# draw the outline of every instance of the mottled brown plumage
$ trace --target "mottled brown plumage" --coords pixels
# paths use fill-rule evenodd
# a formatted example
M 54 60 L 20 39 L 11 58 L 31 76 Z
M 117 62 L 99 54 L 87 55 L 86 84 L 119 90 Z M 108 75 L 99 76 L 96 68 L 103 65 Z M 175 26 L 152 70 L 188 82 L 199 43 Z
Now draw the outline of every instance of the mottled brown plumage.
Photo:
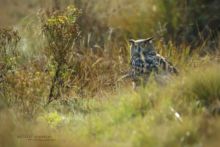
M 143 83 L 145 86 L 152 72 L 155 75 L 157 82 L 158 80 L 159 82 L 158 78 L 161 74 L 161 77 L 170 75 L 174 73 L 174 74 L 178 74 L 178 72 L 176 68 L 169 62 L 168 63 L 167 59 L 162 56 L 158 54 L 157 54 L 152 42 L 152 38 L 147 38 L 149 39 L 131 40 L 130 39 L 131 49 L 131 60 L 130 58 L 131 66 L 131 76 L 133 81 L 134 87 Z M 160 81 L 161 82 L 163 82 L 164 81 Z

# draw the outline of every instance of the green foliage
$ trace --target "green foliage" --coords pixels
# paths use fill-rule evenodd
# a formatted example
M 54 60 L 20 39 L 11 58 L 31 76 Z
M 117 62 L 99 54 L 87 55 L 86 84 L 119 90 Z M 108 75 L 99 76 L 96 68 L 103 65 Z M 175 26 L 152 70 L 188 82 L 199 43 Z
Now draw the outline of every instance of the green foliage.
M 17 31 L 16 31 L 12 29 L 0 28 L 0 97 L 4 99 L 6 99 L 5 97 L 8 97 L 5 95 L 8 95 L 8 84 L 7 75 L 11 73 L 13 74 L 15 72 L 16 68 L 15 68 L 17 63 L 16 63 L 18 56 L 18 52 L 17 47 L 19 40 L 20 42 L 20 37 Z M 7 101 L 9 100 L 5 100 Z
M 18 57 L 18 53 L 17 46 L 20 39 L 18 32 L 12 29 L 10 29 L 0 28 L 0 68 L 1 72 L 0 74 L 2 79 L 5 76 L 9 70 L 13 70 L 13 69 L 16 64 L 16 58 Z
M 208 75 L 202 78 L 207 85 L 211 83 L 212 87 L 218 87 L 219 89 L 219 75 L 214 73 L 220 72 L 218 67 L 214 66 L 201 73 L 202 69 L 198 69 L 193 73 L 198 76 L 187 74 L 187 77 L 179 77 L 178 79 L 174 79 L 169 86 L 159 87 L 152 81 L 150 81 L 151 85 L 138 91 L 132 91 L 128 88 L 126 88 L 110 99 L 102 101 L 96 99 L 86 100 L 77 100 L 73 103 L 62 103 L 57 105 L 63 105 L 62 111 L 68 107 L 73 111 L 66 111 L 72 113 L 65 113 L 60 111 L 59 108 L 51 103 L 51 107 L 56 110 L 57 109 L 62 113 L 58 113 L 55 111 L 47 112 L 39 115 L 49 126 L 53 125 L 54 131 L 57 129 L 67 130 L 66 135 L 81 139 L 89 142 L 95 140 L 96 144 L 101 146 L 107 143 L 110 146 L 161 146 L 193 146 L 204 145 L 210 139 L 205 136 L 209 135 L 213 135 L 219 138 L 218 133 L 219 129 L 218 125 L 219 119 L 212 116 L 211 112 L 207 111 L 199 111 L 200 108 L 207 109 L 206 105 L 194 105 L 195 102 L 204 100 L 195 98 L 194 88 L 199 87 L 194 84 L 201 81 L 196 80 L 204 75 Z M 203 84 L 197 84 L 201 86 L 203 91 L 209 91 L 210 87 Z M 206 98 L 213 97 L 216 88 L 214 88 L 214 93 L 207 92 L 205 96 Z M 97 111 L 93 111 L 98 108 L 102 108 Z M 183 86 L 180 91 L 180 86 Z M 195 108 L 197 111 L 195 114 Z
M 208 111 L 216 111 L 213 109 L 219 109 L 220 93 L 220 78 L 219 74 L 218 74 L 220 70 L 219 66 L 215 66 L 215 68 L 207 69 L 202 69 L 203 71 L 204 72 L 200 73 L 201 71 L 200 70 L 193 73 L 192 75 L 192 79 L 185 84 L 183 86 L 182 92 L 186 94 L 188 96 L 185 98 L 189 100 L 187 101 L 191 101 L 196 100 L 198 104 L 204 106 L 210 110 Z
M 45 122 L 52 128 L 54 128 L 58 126 L 61 122 L 62 121 L 62 117 L 56 112 L 52 112 L 47 114 L 46 114 L 42 116 L 39 116 L 39 118 L 37 118 L 38 121 Z
M 48 48 L 50 53 L 54 58 L 57 63 L 60 64 L 67 62 L 68 59 L 66 59 L 68 54 L 70 53 L 72 48 L 71 48 L 74 43 L 75 39 L 77 38 L 79 34 L 79 30 L 78 26 L 76 22 L 79 15 L 79 10 L 78 10 L 73 6 L 69 6 L 64 11 L 54 12 L 47 14 L 45 22 L 43 22 L 43 31 L 46 37 L 48 42 L 49 48 Z

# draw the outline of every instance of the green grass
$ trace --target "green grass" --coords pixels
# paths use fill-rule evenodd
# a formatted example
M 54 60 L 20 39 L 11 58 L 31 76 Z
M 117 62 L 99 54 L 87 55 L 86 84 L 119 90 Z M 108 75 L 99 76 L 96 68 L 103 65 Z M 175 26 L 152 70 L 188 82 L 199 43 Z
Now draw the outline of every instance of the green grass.
M 7 121 L 7 124 L 1 121 L 1 132 L 7 136 L 6 145 L 10 146 L 11 140 L 9 137 L 14 138 L 14 146 L 28 146 L 31 144 L 39 144 L 32 141 L 27 142 L 23 139 L 16 138 L 17 135 L 27 134 L 26 130 L 33 135 L 50 135 L 56 140 L 53 142 L 47 142 L 42 146 L 71 146 L 71 143 L 84 146 L 88 145 L 101 146 L 167 146 L 196 146 L 205 145 L 217 142 L 219 138 L 219 117 L 214 117 L 209 108 L 215 104 L 219 101 L 220 74 L 219 76 L 220 69 L 218 65 L 206 68 L 202 68 L 195 70 L 190 73 L 175 79 L 168 85 L 163 87 L 159 86 L 152 80 L 146 88 L 133 91 L 129 88 L 125 88 L 119 89 L 116 95 L 110 96 L 107 100 L 93 99 L 81 99 L 67 102 L 57 101 L 52 103 L 29 122 L 21 119 L 17 116 L 7 115 L 12 117 L 5 117 L 6 114 L 15 114 L 9 111 L 1 111 L 1 120 Z M 213 137 L 211 142 L 209 136 Z

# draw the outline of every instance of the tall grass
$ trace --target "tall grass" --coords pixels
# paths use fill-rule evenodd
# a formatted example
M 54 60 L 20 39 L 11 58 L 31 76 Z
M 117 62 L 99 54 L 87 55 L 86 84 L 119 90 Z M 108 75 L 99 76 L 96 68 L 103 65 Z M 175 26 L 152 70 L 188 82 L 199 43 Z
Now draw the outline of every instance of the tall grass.
M 62 103 L 62 101 L 53 102 L 48 108 L 34 117 L 33 122 L 30 122 L 25 126 L 18 123 L 24 121 L 16 116 L 11 115 L 11 111 L 1 111 L 2 120 L 6 120 L 11 123 L 4 124 L 4 135 L 11 137 L 3 141 L 7 147 L 13 142 L 13 146 L 20 146 L 39 145 L 39 142 L 27 141 L 25 137 L 21 138 L 16 137 L 24 134 L 23 130 L 28 130 L 30 135 L 48 135 L 56 141 L 47 142 L 42 146 L 61 146 L 65 145 L 70 146 L 75 144 L 73 140 L 78 140 L 77 145 L 85 146 L 88 144 L 98 146 L 186 146 L 211 145 L 218 146 L 217 142 L 219 138 L 219 121 L 218 117 L 214 118 L 210 109 L 219 99 L 218 89 L 219 87 L 219 75 L 214 72 L 219 72 L 219 67 L 214 66 L 204 71 L 201 67 L 191 74 L 185 75 L 173 80 L 170 86 L 159 88 L 153 80 L 147 88 L 136 92 L 129 89 L 125 88 L 107 100 L 101 101 L 97 99 L 70 101 L 66 103 Z M 205 99 L 210 105 L 203 104 Z M 197 79 L 203 76 L 203 81 Z M 209 137 L 213 137 L 211 142 Z M 202 91 L 197 92 L 198 88 Z M 3 117 L 7 114 L 8 117 Z M 3 127 L 1 131 L 3 134 Z M 13 131 L 15 133 L 9 133 Z M 11 141 L 13 138 L 14 142 Z

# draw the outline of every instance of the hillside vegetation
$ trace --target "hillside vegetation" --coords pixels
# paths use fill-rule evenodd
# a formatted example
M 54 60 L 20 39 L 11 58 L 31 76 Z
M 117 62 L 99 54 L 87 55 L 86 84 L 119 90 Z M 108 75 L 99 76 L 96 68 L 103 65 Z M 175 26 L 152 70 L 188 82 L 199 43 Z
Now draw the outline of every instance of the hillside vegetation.
M 28 147 L 32 146 L 53 147 L 84 146 L 153 147 L 218 147 L 220 136 L 220 61 L 219 16 L 220 12 L 219 1 L 195 0 L 190 1 L 186 0 L 179 2 L 168 0 L 105 0 L 74 0 L 67 0 L 63 1 L 51 0 L 46 2 L 33 0 L 23 0 L 19 2 L 0 1 L 0 13 L 5 14 L 0 24 L 0 146 L 7 147 Z M 154 44 L 157 51 L 175 65 L 179 71 L 179 75 L 171 77 L 166 84 L 160 85 L 151 77 L 146 87 L 140 87 L 133 91 L 131 80 L 122 78 L 130 69 L 130 52 L 128 40 L 132 38 L 136 39 L 149 37 L 154 36 Z

